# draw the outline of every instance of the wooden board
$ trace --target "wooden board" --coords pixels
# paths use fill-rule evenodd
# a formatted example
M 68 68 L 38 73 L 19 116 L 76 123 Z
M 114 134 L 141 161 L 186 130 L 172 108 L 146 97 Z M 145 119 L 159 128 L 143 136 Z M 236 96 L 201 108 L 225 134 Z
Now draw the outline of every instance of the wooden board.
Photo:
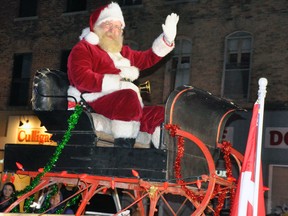
M 137 148 L 131 149 L 124 148 L 88 146 L 82 145 L 67 145 L 63 150 L 56 164 L 52 169 L 51 172 L 60 172 L 65 171 L 78 174 L 85 173 L 95 175 L 125 177 L 133 177 L 131 170 L 134 169 L 138 172 L 141 178 L 160 181 L 165 181 L 167 168 L 166 154 L 166 150 Z M 51 158 L 56 148 L 55 146 L 25 145 L 20 144 L 5 144 L 5 151 L 4 170 L 10 172 L 15 172 L 17 169 L 16 162 L 21 163 L 26 171 L 38 171 L 39 168 L 43 168 Z

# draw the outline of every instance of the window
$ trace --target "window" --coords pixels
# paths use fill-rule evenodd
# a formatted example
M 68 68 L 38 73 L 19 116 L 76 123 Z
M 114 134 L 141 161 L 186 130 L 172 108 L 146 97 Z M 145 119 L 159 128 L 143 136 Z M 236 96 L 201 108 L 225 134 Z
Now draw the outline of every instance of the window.
M 35 0 L 20 0 L 20 4 L 19 17 L 30 17 L 37 16 L 37 2 L 39 1 Z
M 199 0 L 165 0 L 166 2 L 171 3 L 180 3 L 193 2 L 199 2 Z
M 137 42 L 130 40 L 126 40 L 125 39 L 124 44 L 129 46 L 130 48 L 134 50 L 138 50 L 139 48 L 139 46 Z
M 120 6 L 128 6 L 137 5 L 141 5 L 142 4 L 142 0 L 122 0 L 118 1 Z
M 67 72 L 67 63 L 69 55 L 71 50 L 62 50 L 61 56 L 60 71 L 68 73 Z
M 192 42 L 186 39 L 179 39 L 181 40 L 176 40 L 175 48 L 173 54 L 169 71 L 170 75 L 171 73 L 171 78 L 170 82 L 171 90 L 173 90 L 180 86 L 189 84 L 190 78 L 191 58 Z
M 190 80 L 191 66 L 191 60 L 192 44 L 190 39 L 185 38 L 181 37 L 183 38 L 177 38 L 174 50 L 173 51 L 170 55 L 170 60 L 166 65 L 166 71 L 164 77 L 163 101 L 164 103 L 172 91 L 178 87 L 184 85 L 189 85 Z
M 224 68 L 222 82 L 222 96 L 231 99 L 243 99 L 247 100 L 248 96 L 250 80 L 252 47 L 252 37 L 250 33 L 244 32 L 237 32 L 227 36 L 225 40 L 225 47 Z
M 277 211 L 281 212 L 281 210 L 287 209 L 288 199 L 287 191 L 288 189 L 287 176 L 288 178 L 288 169 L 287 165 L 275 164 L 269 164 L 269 181 L 268 179 L 269 185 L 268 195 L 267 206 L 267 213 L 272 213 Z M 283 154 L 283 158 L 285 157 Z
M 66 12 L 71 12 L 84 11 L 86 10 L 86 6 L 87 2 L 86 0 L 67 0 L 67 8 Z
M 14 57 L 14 62 L 13 69 L 12 80 L 9 105 L 12 106 L 26 106 L 28 105 L 29 97 L 29 87 L 31 74 L 31 70 L 32 54 L 30 53 L 25 53 L 21 54 L 15 54 Z

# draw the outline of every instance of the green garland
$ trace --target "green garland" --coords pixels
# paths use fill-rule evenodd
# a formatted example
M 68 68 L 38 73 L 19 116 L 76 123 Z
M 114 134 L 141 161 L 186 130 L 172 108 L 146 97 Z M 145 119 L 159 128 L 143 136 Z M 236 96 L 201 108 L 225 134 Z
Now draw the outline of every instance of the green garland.
M 57 184 L 55 184 L 54 186 L 53 184 L 52 190 L 46 197 L 44 201 L 44 202 L 41 207 L 37 212 L 38 213 L 42 213 L 46 211 L 50 208 L 50 201 L 51 197 L 55 195 L 58 191 L 59 189 Z M 69 200 L 66 204 L 67 205 L 63 205 L 60 209 L 56 210 L 57 211 L 53 214 L 63 214 L 66 208 L 71 206 L 75 205 L 79 198 L 80 198 L 80 194 L 78 194 L 78 195 Z
M 45 199 L 41 207 L 37 212 L 37 213 L 41 213 L 45 211 L 49 208 L 50 204 L 50 201 L 51 197 L 55 195 L 58 191 L 58 187 L 55 183 L 52 187 L 51 192 L 49 192 L 45 198 Z
M 69 203 L 68 201 L 67 204 L 61 208 L 56 211 L 55 214 L 63 214 L 66 208 L 71 206 L 75 205 L 79 198 L 80 198 L 80 194 L 78 194 L 78 195 L 74 197 L 70 200 L 69 199 Z
M 35 198 L 34 196 L 30 196 L 29 198 L 25 200 L 24 205 L 24 212 L 26 213 L 30 213 L 30 205 L 34 202 Z
M 69 117 L 68 122 L 68 128 L 63 137 L 61 143 L 58 144 L 55 151 L 53 155 L 45 166 L 43 170 L 43 172 L 39 173 L 33 180 L 30 185 L 29 185 L 24 189 L 15 193 L 15 196 L 18 197 L 23 195 L 34 189 L 39 183 L 41 179 L 46 173 L 50 171 L 57 161 L 63 150 L 66 144 L 67 144 L 71 137 L 71 131 L 74 129 L 78 122 L 80 116 L 83 110 L 83 107 L 79 105 L 76 105 L 74 113 Z M 35 199 L 30 197 L 25 203 L 24 208 L 26 210 L 30 208 L 30 206 L 34 200 Z

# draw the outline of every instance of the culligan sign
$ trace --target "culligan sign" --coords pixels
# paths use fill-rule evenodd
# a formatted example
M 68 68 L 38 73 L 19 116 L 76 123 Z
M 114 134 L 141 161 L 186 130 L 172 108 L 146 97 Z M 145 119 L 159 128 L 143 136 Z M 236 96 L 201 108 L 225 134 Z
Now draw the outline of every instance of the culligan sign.
M 46 143 L 49 144 L 53 142 L 51 139 L 52 135 L 50 134 L 48 134 L 40 130 L 35 129 L 29 130 L 20 129 L 18 132 L 17 137 L 18 144 L 19 143 L 37 143 L 42 144 Z

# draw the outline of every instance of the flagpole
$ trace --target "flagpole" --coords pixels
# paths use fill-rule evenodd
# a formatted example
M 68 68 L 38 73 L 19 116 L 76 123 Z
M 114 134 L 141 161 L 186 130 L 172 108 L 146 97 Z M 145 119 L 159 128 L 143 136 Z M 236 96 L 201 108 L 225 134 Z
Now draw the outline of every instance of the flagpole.
M 260 175 L 261 161 L 262 139 L 263 127 L 263 126 L 264 106 L 266 94 L 266 87 L 268 82 L 266 78 L 260 78 L 258 82 L 259 86 L 258 94 L 258 98 L 257 102 L 259 103 L 258 118 L 258 123 L 257 142 L 256 160 L 255 169 L 255 185 L 254 190 L 253 209 L 253 216 L 257 216 L 258 212 L 258 208 L 259 188 Z

